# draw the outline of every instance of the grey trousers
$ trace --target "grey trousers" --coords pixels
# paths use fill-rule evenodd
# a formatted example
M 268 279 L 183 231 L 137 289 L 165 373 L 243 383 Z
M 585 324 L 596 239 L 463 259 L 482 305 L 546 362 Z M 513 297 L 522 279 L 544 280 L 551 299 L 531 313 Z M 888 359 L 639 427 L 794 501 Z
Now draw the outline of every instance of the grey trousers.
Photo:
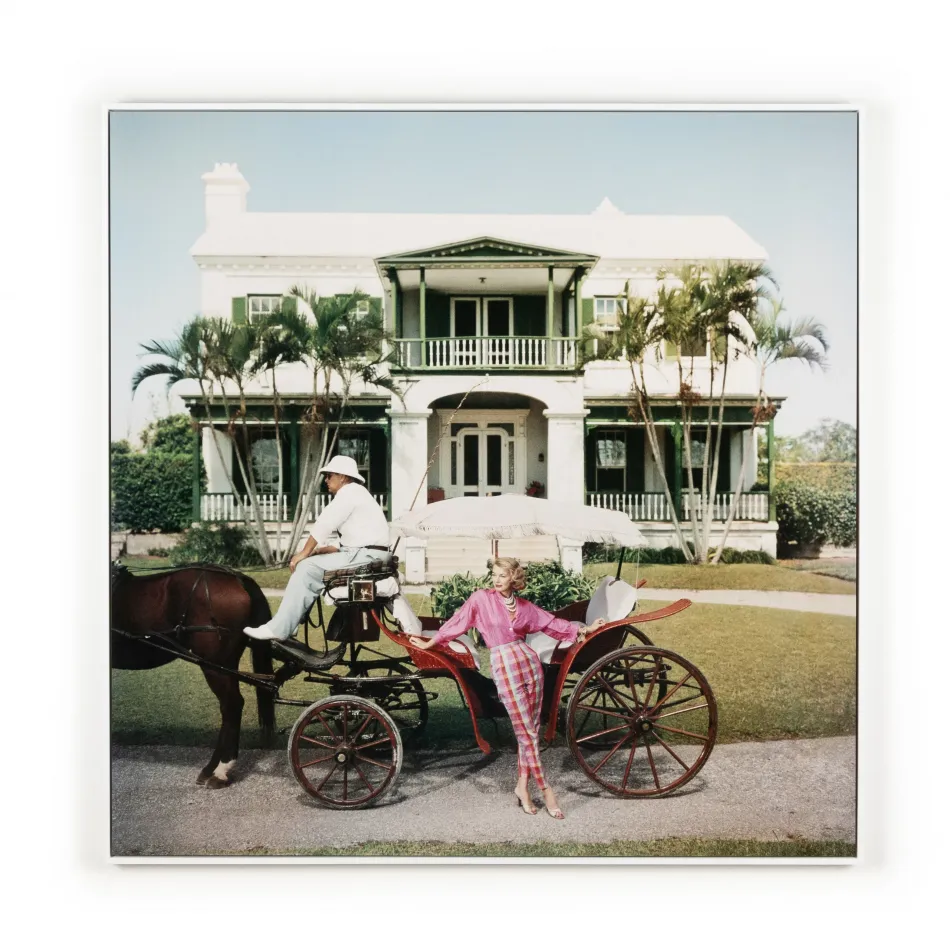
M 384 552 L 362 548 L 342 548 L 337 553 L 312 556 L 300 562 L 290 577 L 282 602 L 276 614 L 267 624 L 278 639 L 287 639 L 293 636 L 306 613 L 324 589 L 324 572 L 376 560 L 384 556 Z

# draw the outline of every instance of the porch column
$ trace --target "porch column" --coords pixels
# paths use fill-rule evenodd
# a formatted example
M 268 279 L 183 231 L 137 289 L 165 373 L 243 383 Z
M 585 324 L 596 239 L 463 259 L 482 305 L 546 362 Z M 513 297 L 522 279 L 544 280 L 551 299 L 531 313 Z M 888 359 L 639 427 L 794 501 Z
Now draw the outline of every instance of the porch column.
M 549 500 L 573 506 L 585 504 L 585 472 L 585 430 L 584 419 L 589 413 L 588 409 L 572 412 L 542 411 L 548 421 L 547 444 L 547 476 L 546 495 Z M 559 536 L 558 540 L 561 551 L 561 563 L 568 570 L 580 571 L 582 544 L 580 540 Z
M 295 511 L 299 493 L 299 409 L 293 408 L 287 411 L 290 458 L 290 469 L 288 507 L 288 513 L 292 520 Z
M 582 319 L 581 308 L 581 287 L 584 277 L 582 272 L 575 272 L 573 288 L 574 306 L 574 323 L 571 335 L 576 337 L 580 336 L 580 332 Z
M 200 504 L 201 500 L 201 428 L 195 422 L 193 417 L 194 432 L 192 444 L 193 462 L 192 500 L 193 514 L 193 521 L 197 522 L 201 520 Z
M 554 267 L 549 265 L 548 270 L 547 295 L 546 318 L 547 331 L 546 329 L 547 342 L 546 346 L 547 356 L 547 365 L 553 365 L 554 361 Z
M 673 503 L 677 519 L 682 518 L 682 476 L 683 454 L 683 431 L 681 423 L 675 422 L 672 428 L 672 432 L 674 443 L 674 456 Z
M 420 346 L 421 352 L 420 365 L 425 366 L 427 362 L 426 357 L 426 292 L 425 271 L 425 267 L 420 267 L 419 302 L 419 334 L 422 341 Z
M 428 409 L 415 412 L 392 409 L 387 410 L 391 423 L 391 483 L 390 506 L 391 518 L 396 518 L 411 508 L 418 492 L 417 506 L 426 504 L 426 486 L 424 482 L 429 454 L 428 447 L 428 419 L 432 411 Z M 407 538 L 403 541 L 407 583 L 421 583 L 425 582 L 425 557 L 426 541 Z
M 769 420 L 767 430 L 767 469 L 768 475 L 767 479 L 769 503 L 769 521 L 774 523 L 777 519 L 776 510 L 775 487 L 775 463 L 774 440 L 774 418 Z

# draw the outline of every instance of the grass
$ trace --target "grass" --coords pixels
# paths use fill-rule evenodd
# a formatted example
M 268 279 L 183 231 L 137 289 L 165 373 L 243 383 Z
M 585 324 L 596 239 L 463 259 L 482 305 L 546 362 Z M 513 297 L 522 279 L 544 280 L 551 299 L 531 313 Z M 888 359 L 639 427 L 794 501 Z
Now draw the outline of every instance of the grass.
M 660 646 L 674 650 L 693 662 L 706 675 L 719 705 L 719 742 L 846 735 L 855 733 L 856 694 L 855 661 L 856 629 L 855 618 L 763 608 L 696 604 L 682 613 L 642 628 Z M 198 668 L 178 662 L 152 671 L 113 671 L 112 739 L 119 744 L 212 745 L 218 729 L 218 707 Z M 468 714 L 452 681 L 441 679 L 425 682 L 440 695 L 430 703 L 430 722 L 421 741 L 436 748 L 470 748 L 474 744 Z M 312 701 L 328 694 L 328 686 L 298 678 L 283 686 L 282 697 Z M 258 745 L 254 690 L 244 684 L 246 727 L 241 744 Z M 277 706 L 278 728 L 291 727 L 301 710 L 295 707 Z M 417 614 L 430 613 L 428 598 L 418 594 L 410 597 Z M 386 639 L 372 645 L 392 655 L 402 655 L 401 650 Z M 499 720 L 500 741 L 511 745 L 510 725 Z M 486 724 L 486 739 L 497 741 L 491 726 Z M 483 655 L 482 671 L 488 670 L 487 656 Z M 643 601 L 643 610 L 659 604 Z M 246 654 L 243 668 L 251 669 Z
M 403 857 L 548 858 L 850 858 L 856 855 L 855 843 L 843 840 L 819 841 L 791 838 L 773 841 L 684 837 L 636 841 L 623 840 L 598 843 L 557 843 L 517 844 L 506 842 L 482 844 L 429 841 L 371 841 L 349 848 L 303 849 L 280 851 L 258 848 L 237 852 L 213 852 L 217 854 L 233 854 L 245 856 Z
M 649 587 L 660 589 L 683 589 L 706 590 L 710 589 L 763 590 L 854 594 L 856 573 L 854 563 L 812 560 L 783 562 L 777 565 L 738 564 L 724 565 L 646 565 L 624 564 L 622 577 L 631 582 L 637 577 L 646 579 Z M 246 572 L 263 588 L 285 589 L 290 575 L 288 567 L 268 570 L 254 570 Z M 122 562 L 132 569 L 167 566 L 169 559 L 156 557 L 124 558 Z M 616 562 L 589 564 L 583 569 L 586 575 L 597 578 L 616 574 Z
M 632 583 L 635 577 L 646 579 L 648 587 L 662 589 L 716 590 L 720 589 L 743 590 L 784 591 L 855 594 L 855 585 L 839 578 L 821 576 L 781 565 L 740 564 L 718 565 L 638 565 L 625 563 L 622 570 L 622 578 Z M 585 574 L 598 578 L 606 574 L 615 575 L 617 566 L 616 562 L 585 565 Z

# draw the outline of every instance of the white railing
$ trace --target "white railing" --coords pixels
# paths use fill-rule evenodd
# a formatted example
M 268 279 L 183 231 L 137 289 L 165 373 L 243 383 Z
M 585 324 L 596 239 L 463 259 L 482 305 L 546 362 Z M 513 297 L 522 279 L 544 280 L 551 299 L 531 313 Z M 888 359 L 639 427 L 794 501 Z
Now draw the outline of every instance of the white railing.
M 663 493 L 610 493 L 601 492 L 587 494 L 587 504 L 594 507 L 606 508 L 623 512 L 634 521 L 670 521 L 670 511 L 669 506 Z
M 232 493 L 206 493 L 201 496 L 200 505 L 200 520 L 207 521 L 240 522 L 245 520 L 245 512 L 248 519 L 254 518 L 249 498 L 246 494 L 237 500 Z M 279 496 L 275 494 L 263 494 L 258 496 L 264 522 L 290 521 L 294 514 L 288 493 Z M 308 520 L 315 520 L 332 498 L 329 493 L 322 493 L 311 498 L 308 515 Z M 388 493 L 379 493 L 372 496 L 388 515 Z
M 746 492 L 741 494 L 734 520 L 751 521 L 768 521 L 769 509 L 769 496 L 767 492 Z M 728 516 L 735 494 L 731 492 L 715 493 L 712 499 L 712 517 L 714 521 L 724 521 Z M 684 492 L 682 498 L 683 516 L 684 520 L 691 517 L 691 508 L 695 506 L 698 517 L 702 517 L 705 508 L 698 496 Z
M 457 337 L 453 338 L 399 339 L 395 341 L 397 358 L 401 365 L 408 368 L 450 369 L 457 368 L 575 368 L 577 359 L 577 339 L 568 337 L 545 338 L 539 337 Z
M 670 508 L 663 493 L 620 493 L 599 492 L 587 494 L 587 505 L 622 511 L 634 521 L 670 521 Z M 767 492 L 746 492 L 741 495 L 735 517 L 737 521 L 769 521 L 769 496 Z M 728 516 L 734 492 L 716 493 L 712 502 L 712 516 L 714 521 L 724 521 Z M 683 494 L 681 501 L 681 520 L 688 520 L 691 516 L 691 507 L 694 498 L 698 518 L 702 516 L 704 507 L 695 495 L 691 496 L 688 492 Z
M 254 517 L 248 494 L 239 499 L 230 493 L 208 493 L 201 496 L 200 507 L 200 521 L 244 521 L 246 512 L 248 518 Z M 289 509 L 289 495 L 285 493 L 281 495 L 274 494 L 257 495 L 264 521 L 288 521 Z

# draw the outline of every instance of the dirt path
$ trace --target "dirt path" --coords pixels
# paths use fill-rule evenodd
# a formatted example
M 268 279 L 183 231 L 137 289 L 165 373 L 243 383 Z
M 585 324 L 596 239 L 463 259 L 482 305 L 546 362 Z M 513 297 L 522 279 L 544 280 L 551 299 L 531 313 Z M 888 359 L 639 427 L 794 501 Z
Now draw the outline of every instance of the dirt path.
M 558 790 L 568 820 L 556 822 L 542 812 L 529 818 L 514 805 L 515 753 L 507 750 L 487 757 L 478 752 L 417 752 L 408 757 L 392 795 L 376 808 L 344 812 L 321 808 L 300 789 L 290 772 L 284 751 L 252 751 L 242 754 L 233 786 L 215 792 L 193 784 L 207 750 L 177 747 L 119 747 L 114 750 L 112 773 L 113 854 L 117 855 L 197 855 L 265 848 L 273 850 L 345 847 L 368 841 L 514 842 L 644 840 L 675 836 L 758 838 L 855 839 L 855 740 L 851 737 L 718 745 L 702 772 L 679 793 L 663 799 L 631 801 L 615 798 L 586 779 L 565 747 L 552 748 L 543 755 L 548 778 Z

